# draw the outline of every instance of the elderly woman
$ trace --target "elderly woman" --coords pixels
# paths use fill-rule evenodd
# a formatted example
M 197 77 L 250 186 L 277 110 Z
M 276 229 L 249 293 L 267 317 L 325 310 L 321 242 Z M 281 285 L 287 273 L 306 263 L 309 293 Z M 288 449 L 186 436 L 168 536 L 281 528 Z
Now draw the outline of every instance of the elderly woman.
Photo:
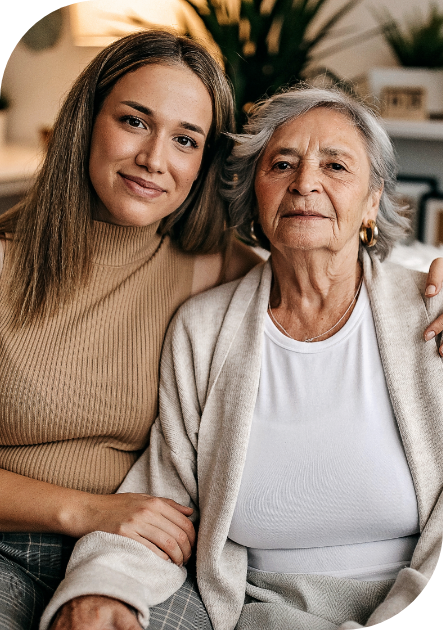
M 406 226 L 394 199 L 396 165 L 391 143 L 373 112 L 336 90 L 299 89 L 276 95 L 256 108 L 245 134 L 239 135 L 229 168 L 231 212 L 240 232 L 249 239 L 251 223 L 257 240 L 270 248 L 271 258 L 241 279 L 193 298 L 181 308 L 168 332 L 162 360 L 159 416 L 152 430 L 149 450 L 135 465 L 120 490 L 165 496 L 192 507 L 199 526 L 196 561 L 199 590 L 216 630 L 239 628 L 328 630 L 375 625 L 407 606 L 426 584 L 438 559 L 443 523 L 443 421 L 442 366 L 435 342 L 423 344 L 421 333 L 443 300 L 431 304 L 424 296 L 425 275 L 382 262 Z M 149 623 L 149 607 L 168 599 L 184 582 L 186 571 L 131 540 L 99 532 L 87 536 L 77 544 L 65 580 L 45 614 L 41 627 L 46 629 L 57 608 L 71 598 L 89 593 L 118 597 L 138 610 L 141 625 Z

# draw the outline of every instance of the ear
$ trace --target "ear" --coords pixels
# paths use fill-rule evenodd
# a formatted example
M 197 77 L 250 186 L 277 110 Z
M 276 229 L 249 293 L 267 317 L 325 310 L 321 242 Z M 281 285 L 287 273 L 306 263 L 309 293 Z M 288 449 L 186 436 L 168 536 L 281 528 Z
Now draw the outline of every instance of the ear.
M 383 191 L 384 187 L 384 183 L 382 183 L 381 187 L 377 190 L 369 192 L 367 210 L 363 217 L 362 224 L 366 225 L 369 220 L 377 221 L 376 220 L 379 208 L 380 201 Z

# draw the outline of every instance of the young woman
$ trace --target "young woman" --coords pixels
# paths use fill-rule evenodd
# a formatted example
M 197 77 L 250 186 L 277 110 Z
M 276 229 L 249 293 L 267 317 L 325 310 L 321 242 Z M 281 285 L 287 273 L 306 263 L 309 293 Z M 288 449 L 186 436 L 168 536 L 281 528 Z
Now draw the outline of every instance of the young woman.
M 0 285 L 0 533 L 0 628 L 32 628 L 63 573 L 75 539 L 95 530 L 125 534 L 179 564 L 188 560 L 195 537 L 187 508 L 146 496 L 113 494 L 147 442 L 151 425 L 156 415 L 159 356 L 167 324 L 178 306 L 192 294 L 246 272 L 257 260 L 249 249 L 229 240 L 224 206 L 214 189 L 230 144 L 224 133 L 233 130 L 233 103 L 230 88 L 220 67 L 200 45 L 168 33 L 151 31 L 125 37 L 102 51 L 83 72 L 68 95 L 55 124 L 52 141 L 34 188 L 21 204 L 0 218 L 2 268 Z

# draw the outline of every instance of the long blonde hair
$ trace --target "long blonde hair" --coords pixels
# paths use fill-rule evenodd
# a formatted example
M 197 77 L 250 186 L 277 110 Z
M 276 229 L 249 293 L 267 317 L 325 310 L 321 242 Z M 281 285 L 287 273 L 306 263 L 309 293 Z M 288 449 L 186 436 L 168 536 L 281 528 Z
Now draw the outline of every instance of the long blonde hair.
M 211 96 L 213 107 L 213 122 L 208 138 L 199 175 L 184 203 L 174 212 L 163 220 L 159 229 L 162 234 L 169 234 L 174 242 L 186 252 L 205 253 L 219 250 L 224 244 L 228 219 L 225 204 L 217 192 L 217 186 L 225 159 L 229 153 L 232 142 L 223 134 L 234 131 L 234 109 L 232 93 L 228 81 L 219 65 L 203 47 L 195 42 L 168 32 L 155 30 L 133 34 L 118 40 L 100 52 L 77 79 L 67 96 L 56 120 L 45 160 L 30 191 L 20 203 L 0 217 L 0 232 L 12 240 L 11 255 L 12 273 L 8 296 L 18 323 L 28 323 L 40 314 L 55 311 L 59 305 L 71 299 L 77 288 L 87 281 L 90 274 L 92 219 L 97 198 L 89 178 L 88 166 L 91 136 L 95 118 L 105 99 L 120 78 L 145 65 L 159 63 L 187 66 L 200 78 Z

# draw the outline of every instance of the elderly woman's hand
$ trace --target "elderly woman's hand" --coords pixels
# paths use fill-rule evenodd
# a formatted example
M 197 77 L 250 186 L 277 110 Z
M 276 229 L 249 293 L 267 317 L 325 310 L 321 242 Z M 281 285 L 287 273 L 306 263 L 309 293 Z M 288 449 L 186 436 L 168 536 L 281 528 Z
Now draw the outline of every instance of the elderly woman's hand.
M 426 297 L 432 297 L 438 294 L 441 289 L 443 281 L 443 258 L 437 258 L 432 263 L 429 270 L 426 287 Z M 424 333 L 425 340 L 428 341 L 432 339 L 437 335 L 443 331 L 443 313 L 427 327 Z M 443 357 L 443 343 L 440 347 L 440 353 Z
M 66 603 L 59 611 L 50 627 L 50 630 L 140 630 L 141 628 L 135 616 L 128 607 L 122 602 L 108 597 L 91 595 L 76 598 Z

